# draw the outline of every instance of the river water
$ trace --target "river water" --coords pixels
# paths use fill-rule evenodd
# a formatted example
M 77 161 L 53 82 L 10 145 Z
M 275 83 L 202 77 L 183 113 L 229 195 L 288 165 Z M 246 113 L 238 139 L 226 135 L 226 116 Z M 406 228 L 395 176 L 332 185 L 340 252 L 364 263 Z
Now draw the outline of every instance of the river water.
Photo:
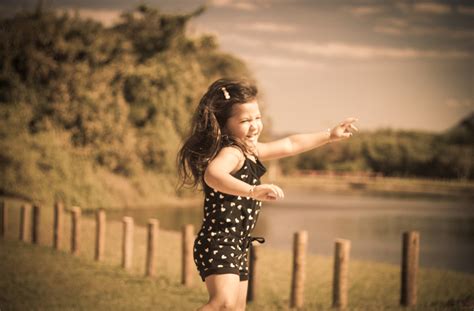
M 253 235 L 266 237 L 265 246 L 291 251 L 294 231 L 308 230 L 308 252 L 331 257 L 334 252 L 334 242 L 338 238 L 351 240 L 351 258 L 356 259 L 400 264 L 402 233 L 406 231 L 415 230 L 420 233 L 420 266 L 456 270 L 463 272 L 474 273 L 474 204 L 473 200 L 433 197 L 407 197 L 393 196 L 318 193 L 306 191 L 291 191 L 286 193 L 285 199 L 278 202 L 265 202 Z M 183 224 L 193 223 L 198 231 L 202 218 L 202 207 L 193 206 L 188 208 L 180 208 L 162 207 L 154 209 L 131 209 L 119 211 L 108 211 L 108 219 L 119 219 L 123 216 L 133 216 L 137 225 L 146 225 L 148 218 L 158 218 L 162 229 L 179 230 Z

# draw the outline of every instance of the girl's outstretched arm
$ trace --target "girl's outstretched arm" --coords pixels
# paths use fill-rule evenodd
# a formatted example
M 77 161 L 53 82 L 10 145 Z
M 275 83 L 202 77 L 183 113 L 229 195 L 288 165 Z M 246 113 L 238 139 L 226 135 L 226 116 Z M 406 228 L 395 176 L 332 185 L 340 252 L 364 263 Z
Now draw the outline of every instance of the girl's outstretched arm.
M 352 132 L 350 130 L 358 131 L 358 129 L 352 124 L 358 120 L 352 117 L 345 120 L 331 130 L 313 133 L 292 135 L 282 139 L 267 143 L 258 143 L 257 145 L 258 155 L 261 160 L 276 159 L 295 155 L 318 147 L 330 142 L 346 139 L 352 136 Z
M 255 187 L 232 176 L 231 173 L 235 172 L 242 166 L 245 159 L 241 151 L 233 147 L 225 147 L 219 151 L 218 155 L 214 159 L 209 162 L 204 174 L 204 180 L 207 185 L 220 192 L 237 196 L 250 197 L 262 201 L 273 200 L 284 197 L 283 191 L 278 186 L 271 184 L 263 184 Z

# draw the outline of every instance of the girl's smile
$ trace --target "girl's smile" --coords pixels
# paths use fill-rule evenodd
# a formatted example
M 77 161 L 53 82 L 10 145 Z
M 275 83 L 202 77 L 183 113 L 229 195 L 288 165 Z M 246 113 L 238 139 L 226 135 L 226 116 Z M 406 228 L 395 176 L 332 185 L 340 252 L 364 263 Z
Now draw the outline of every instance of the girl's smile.
M 259 137 L 263 128 L 263 125 L 259 108 L 257 101 L 252 101 L 252 102 L 241 104 L 237 104 L 232 107 L 232 113 L 231 117 L 227 120 L 226 127 L 226 131 L 232 136 L 236 138 L 241 140 L 251 147 L 254 147 L 257 143 Z

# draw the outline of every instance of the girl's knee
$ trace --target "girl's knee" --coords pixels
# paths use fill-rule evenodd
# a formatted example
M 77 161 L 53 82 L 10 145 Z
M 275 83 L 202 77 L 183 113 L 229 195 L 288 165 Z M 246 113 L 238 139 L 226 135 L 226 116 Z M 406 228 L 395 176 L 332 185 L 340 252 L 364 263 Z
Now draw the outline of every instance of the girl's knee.
M 233 299 L 226 298 L 222 298 L 220 299 L 215 299 L 210 301 L 209 304 L 213 306 L 215 310 L 224 311 L 233 311 L 242 310 L 238 308 L 237 302 Z

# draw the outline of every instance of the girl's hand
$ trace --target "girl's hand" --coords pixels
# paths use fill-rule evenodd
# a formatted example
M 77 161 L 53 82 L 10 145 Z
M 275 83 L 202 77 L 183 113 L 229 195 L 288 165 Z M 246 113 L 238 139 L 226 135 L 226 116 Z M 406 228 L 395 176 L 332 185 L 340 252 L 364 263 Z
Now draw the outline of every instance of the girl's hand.
M 256 186 L 253 190 L 252 195 L 251 197 L 256 200 L 263 201 L 270 201 L 280 199 L 282 199 L 284 196 L 283 190 L 279 187 L 275 185 L 271 184 L 263 184 Z
M 342 123 L 335 127 L 330 131 L 330 138 L 329 138 L 331 142 L 349 138 L 354 134 L 349 130 L 359 131 L 358 130 L 353 124 L 353 123 L 359 120 L 357 119 L 352 117 L 347 119 L 342 122 Z

